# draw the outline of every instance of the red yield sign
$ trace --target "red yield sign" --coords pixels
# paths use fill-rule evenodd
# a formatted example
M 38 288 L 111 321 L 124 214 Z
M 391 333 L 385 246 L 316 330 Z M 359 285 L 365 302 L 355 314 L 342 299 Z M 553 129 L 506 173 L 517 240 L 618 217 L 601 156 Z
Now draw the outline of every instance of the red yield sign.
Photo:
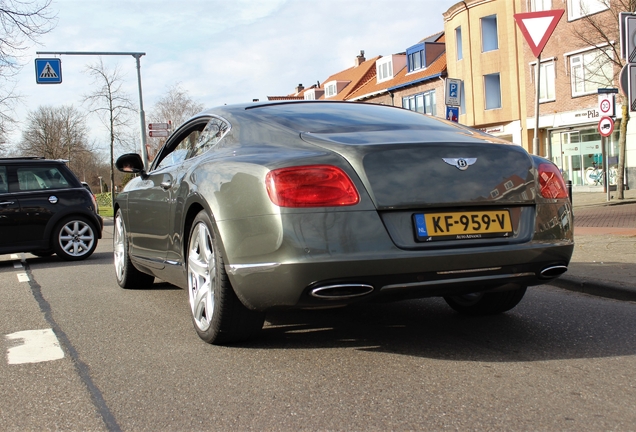
M 549 38 L 553 32 L 564 12 L 563 8 L 553 10 L 513 14 L 516 22 L 529 45 L 535 57 L 539 57 Z

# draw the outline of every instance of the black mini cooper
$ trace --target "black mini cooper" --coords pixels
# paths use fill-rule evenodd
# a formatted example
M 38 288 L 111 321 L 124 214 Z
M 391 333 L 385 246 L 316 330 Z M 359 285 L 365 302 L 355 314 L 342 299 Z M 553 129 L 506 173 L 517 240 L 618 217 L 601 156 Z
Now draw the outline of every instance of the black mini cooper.
M 102 234 L 103 220 L 97 213 L 97 207 L 94 196 L 85 188 L 63 161 L 33 158 L 0 159 L 0 254 L 20 252 L 29 252 L 37 256 L 47 256 L 55 253 L 64 260 L 83 260 L 93 253 Z

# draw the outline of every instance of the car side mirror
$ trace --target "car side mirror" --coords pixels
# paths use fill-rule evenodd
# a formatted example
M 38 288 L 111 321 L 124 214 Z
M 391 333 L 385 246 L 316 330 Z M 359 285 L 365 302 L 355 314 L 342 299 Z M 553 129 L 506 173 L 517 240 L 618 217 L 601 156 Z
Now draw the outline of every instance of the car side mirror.
M 129 153 L 121 156 L 116 160 L 115 165 L 118 170 L 122 172 L 129 173 L 144 173 L 144 165 L 142 160 L 139 154 Z

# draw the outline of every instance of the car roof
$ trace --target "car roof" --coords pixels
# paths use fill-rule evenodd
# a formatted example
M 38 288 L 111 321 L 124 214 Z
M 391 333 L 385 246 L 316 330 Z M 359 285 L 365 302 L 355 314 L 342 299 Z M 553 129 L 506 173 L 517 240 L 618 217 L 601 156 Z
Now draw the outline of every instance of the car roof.
M 47 159 L 40 157 L 17 157 L 13 158 L 0 158 L 0 163 L 23 163 L 25 162 L 37 164 L 52 164 L 50 163 L 59 164 L 65 164 L 69 161 L 61 159 Z

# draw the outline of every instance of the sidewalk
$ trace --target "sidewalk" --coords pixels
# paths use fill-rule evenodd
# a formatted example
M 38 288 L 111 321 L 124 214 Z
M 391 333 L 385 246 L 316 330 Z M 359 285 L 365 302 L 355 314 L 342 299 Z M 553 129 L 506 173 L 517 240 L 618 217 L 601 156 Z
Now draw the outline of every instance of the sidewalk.
M 578 192 L 574 189 L 572 202 L 575 221 L 575 247 L 568 271 L 550 284 L 559 287 L 594 295 L 622 300 L 636 301 L 636 190 L 625 191 L 623 200 L 611 199 L 608 203 L 606 192 Z M 610 195 L 616 197 L 616 192 L 612 191 Z

